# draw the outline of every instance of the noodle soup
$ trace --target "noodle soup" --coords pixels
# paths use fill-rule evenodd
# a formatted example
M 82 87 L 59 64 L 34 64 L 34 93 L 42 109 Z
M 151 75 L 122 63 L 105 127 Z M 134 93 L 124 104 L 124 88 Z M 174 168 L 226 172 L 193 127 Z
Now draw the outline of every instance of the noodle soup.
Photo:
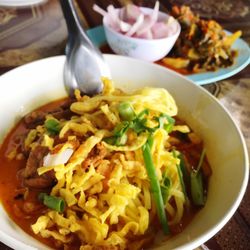
M 207 184 L 211 171 L 205 155 L 205 150 L 202 141 L 186 123 L 178 118 L 178 109 L 173 97 L 163 88 L 145 87 L 129 94 L 115 88 L 110 80 L 104 78 L 104 88 L 101 94 L 93 97 L 83 96 L 76 90 L 74 99 L 65 99 L 50 103 L 28 114 L 13 128 L 6 138 L 0 150 L 1 173 L 0 180 L 0 194 L 3 205 L 13 220 L 29 234 L 48 245 L 57 249 L 141 249 L 154 244 L 155 235 L 159 232 L 164 235 L 164 240 L 182 231 L 198 210 L 202 208 L 206 202 Z

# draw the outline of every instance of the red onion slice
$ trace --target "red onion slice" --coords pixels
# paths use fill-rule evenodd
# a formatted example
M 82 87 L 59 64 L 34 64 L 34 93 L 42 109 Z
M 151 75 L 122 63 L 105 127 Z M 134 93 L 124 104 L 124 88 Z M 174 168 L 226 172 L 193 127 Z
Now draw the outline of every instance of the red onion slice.
M 177 25 L 174 19 L 170 16 L 165 22 L 161 21 L 158 21 L 159 9 L 159 1 L 156 1 L 154 8 L 151 14 L 146 14 L 137 6 L 133 4 L 129 4 L 119 10 L 115 9 L 113 5 L 109 5 L 106 11 L 102 9 L 98 6 L 95 3 L 93 7 L 94 10 L 107 18 L 107 23 L 109 27 L 122 34 L 136 38 L 153 39 L 159 39 L 170 36 L 176 33 L 177 29 Z

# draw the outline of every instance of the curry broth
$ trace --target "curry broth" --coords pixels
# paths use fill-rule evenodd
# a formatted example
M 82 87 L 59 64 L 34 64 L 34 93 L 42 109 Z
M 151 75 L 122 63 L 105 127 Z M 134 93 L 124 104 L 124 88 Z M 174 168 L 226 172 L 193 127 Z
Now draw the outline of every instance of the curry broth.
M 23 195 L 25 188 L 20 178 L 18 178 L 18 172 L 26 166 L 26 159 L 15 160 L 17 159 L 10 160 L 7 156 L 15 147 L 20 147 L 21 141 L 19 137 L 28 133 L 29 130 L 26 126 L 23 117 L 13 128 L 6 137 L 0 148 L 0 198 L 3 205 L 8 214 L 14 222 L 22 228 L 28 234 L 47 245 L 56 249 L 63 249 L 63 244 L 61 244 L 57 241 L 51 238 L 47 239 L 33 233 L 31 225 L 35 223 L 38 218 L 47 208 L 41 204 L 37 197 L 39 193 L 44 192 L 45 190 L 34 189 L 30 188 L 28 194 L 24 200 Z M 171 236 L 180 233 L 192 219 L 193 217 L 199 209 L 195 207 L 191 206 L 190 209 L 184 211 L 182 219 L 178 225 L 170 226 Z M 70 99 L 66 98 L 45 105 L 37 109 L 40 111 L 49 112 L 59 107 Z M 155 230 L 159 230 L 160 226 L 157 219 L 150 222 L 154 224 L 154 230 L 141 237 L 147 238 L 146 242 L 148 246 L 152 245 L 153 240 L 152 235 L 156 233 Z M 75 236 L 75 240 L 69 244 L 71 249 L 79 249 L 81 243 Z M 27 210 L 27 204 L 29 205 L 30 202 L 35 209 L 31 213 L 27 213 L 24 208 Z M 135 243 L 139 239 L 129 240 L 129 244 Z M 170 237 L 168 236 L 166 240 Z
M 54 248 L 60 249 L 62 246 L 52 239 L 47 239 L 33 233 L 31 225 L 35 223 L 38 217 L 42 214 L 39 213 L 46 208 L 41 204 L 37 198 L 39 193 L 41 193 L 41 190 L 37 189 L 29 189 L 29 193 L 26 200 L 24 201 L 21 196 L 24 188 L 21 181 L 18 177 L 18 171 L 25 168 L 26 163 L 26 159 L 17 160 L 15 159 L 11 160 L 6 156 L 21 142 L 17 139 L 20 135 L 27 134 L 29 130 L 26 126 L 22 118 L 14 127 L 9 133 L 4 140 L 2 145 L 0 145 L 0 198 L 3 205 L 8 214 L 15 223 L 21 227 L 24 231 L 38 240 Z M 47 112 L 51 111 L 65 103 L 68 99 L 64 98 L 50 103 L 43 106 L 38 109 L 42 111 Z M 25 202 L 32 203 L 37 209 L 31 216 L 23 211 L 23 207 Z M 77 240 L 72 243 L 72 249 L 79 249 L 79 243 Z M 42 190 L 44 193 L 44 189 Z

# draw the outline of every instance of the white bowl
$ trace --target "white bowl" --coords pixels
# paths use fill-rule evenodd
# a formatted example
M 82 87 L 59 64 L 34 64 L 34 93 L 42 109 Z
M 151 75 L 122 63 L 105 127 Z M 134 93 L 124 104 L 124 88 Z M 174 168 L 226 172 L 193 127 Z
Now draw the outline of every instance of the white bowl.
M 159 245 L 154 249 L 184 249 L 189 250 L 197 247 L 216 234 L 227 222 L 237 209 L 246 189 L 248 178 L 248 158 L 246 146 L 241 133 L 229 114 L 218 102 L 214 97 L 205 90 L 178 74 L 160 66 L 126 57 L 109 55 L 104 56 L 110 67 L 112 76 L 117 86 L 125 90 L 140 88 L 146 85 L 166 88 L 174 97 L 179 107 L 179 116 L 183 119 L 196 131 L 201 135 L 205 142 L 209 161 L 213 172 L 209 182 L 208 198 L 205 206 L 194 218 L 182 233 Z M 6 133 L 21 116 L 41 105 L 66 95 L 63 84 L 63 67 L 65 60 L 63 56 L 46 59 L 25 65 L 11 71 L 0 77 L 1 94 L 0 103 L 1 108 L 0 115 L 0 143 Z M 14 249 L 48 249 L 48 248 L 24 232 L 10 220 L 2 207 L 0 207 L 0 240 Z
M 110 47 L 116 54 L 128 56 L 135 58 L 141 59 L 147 61 L 151 61 L 151 62 L 159 60 L 167 55 L 170 51 L 174 45 L 180 33 L 181 28 L 178 22 L 174 19 L 175 24 L 177 28 L 176 32 L 174 35 L 159 39 L 146 39 L 130 37 L 122 34 L 118 32 L 111 28 L 108 24 L 108 16 L 106 15 L 103 20 L 104 29 L 107 41 Z M 166 20 L 170 17 L 165 13 L 159 12 L 158 20 L 161 21 Z M 141 7 L 141 9 L 144 13 L 149 14 L 153 10 L 149 8 L 145 8 Z M 116 11 L 120 11 L 117 8 Z

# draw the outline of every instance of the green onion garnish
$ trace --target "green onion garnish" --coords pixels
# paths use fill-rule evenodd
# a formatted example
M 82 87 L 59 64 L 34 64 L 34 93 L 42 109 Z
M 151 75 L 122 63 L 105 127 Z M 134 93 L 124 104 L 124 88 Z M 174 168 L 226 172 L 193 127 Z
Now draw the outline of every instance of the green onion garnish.
M 60 131 L 61 127 L 59 121 L 57 119 L 51 118 L 52 119 L 48 119 L 44 122 L 46 123 L 44 124 L 46 129 L 49 134 L 53 135 L 57 135 Z
M 144 161 L 148 176 L 150 180 L 151 188 L 157 211 L 158 216 L 163 229 L 164 234 L 169 234 L 169 229 L 167 221 L 167 219 L 162 196 L 161 189 L 157 176 L 151 153 L 149 144 L 146 142 L 144 146 L 142 148 Z
M 128 102 L 124 102 L 120 103 L 120 104 L 118 108 L 119 112 L 119 114 L 122 120 L 126 121 L 130 121 L 134 119 L 135 115 L 135 113 L 132 105 Z
M 202 173 L 200 169 L 204 160 L 205 154 L 205 150 L 204 148 L 201 154 L 199 162 L 196 170 L 191 171 L 190 177 L 191 193 L 192 199 L 195 205 L 202 206 L 205 204 L 205 198 L 204 193 L 203 182 Z
M 65 202 L 62 198 L 54 196 L 49 195 L 45 193 L 40 193 L 38 197 L 39 200 L 43 202 L 43 204 L 49 208 L 50 208 L 58 212 L 62 213 L 64 211 L 65 207 Z

